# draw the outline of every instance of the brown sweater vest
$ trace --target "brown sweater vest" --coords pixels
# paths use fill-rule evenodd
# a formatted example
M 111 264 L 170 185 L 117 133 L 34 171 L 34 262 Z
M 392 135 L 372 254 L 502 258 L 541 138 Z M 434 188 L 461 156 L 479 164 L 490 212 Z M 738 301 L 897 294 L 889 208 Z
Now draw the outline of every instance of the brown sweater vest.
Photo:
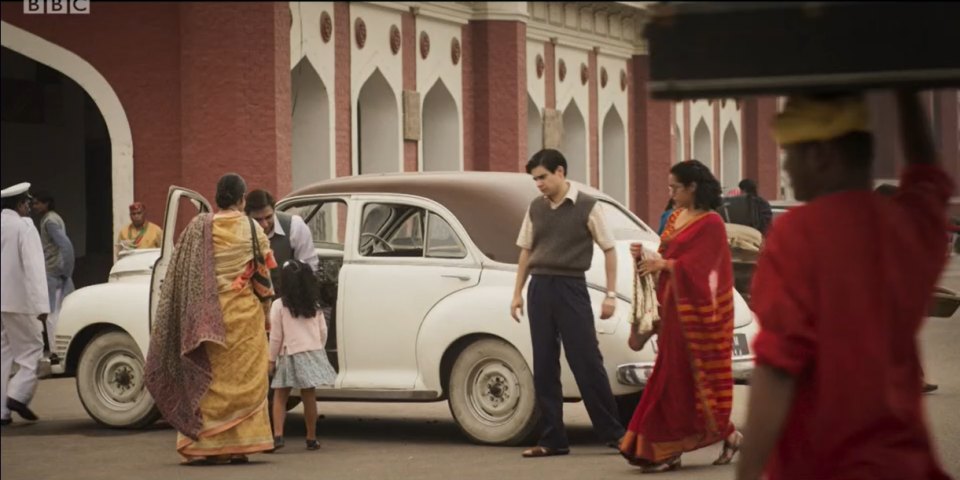
M 594 239 L 588 227 L 588 221 L 590 213 L 596 204 L 597 199 L 580 191 L 575 203 L 566 200 L 555 210 L 550 207 L 549 200 L 541 197 L 536 199 L 531 203 L 529 212 L 533 230 L 533 237 L 529 265 L 531 274 L 583 277 L 585 271 L 589 269 L 592 262 Z

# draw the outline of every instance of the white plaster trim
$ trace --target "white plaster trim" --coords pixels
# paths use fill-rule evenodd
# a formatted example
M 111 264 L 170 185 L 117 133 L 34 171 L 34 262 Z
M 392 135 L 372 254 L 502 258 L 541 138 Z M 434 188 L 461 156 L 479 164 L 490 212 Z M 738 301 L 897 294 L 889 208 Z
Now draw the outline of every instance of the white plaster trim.
M 4 21 L 0 21 L 0 44 L 8 48 L 56 70 L 75 81 L 88 93 L 100 111 L 107 127 L 111 142 L 111 154 L 113 233 L 111 238 L 115 238 L 120 229 L 128 222 L 128 205 L 133 202 L 134 170 L 132 135 L 129 122 L 119 98 L 105 77 L 88 62 L 74 53 L 27 31 Z
M 547 42 L 553 38 L 557 39 L 559 45 L 590 51 L 597 47 L 606 55 L 622 59 L 629 59 L 636 55 L 647 55 L 646 44 L 640 45 L 633 45 L 627 42 L 620 42 L 603 37 L 585 34 L 573 30 L 540 23 L 529 23 L 527 29 L 527 40 L 533 40 Z

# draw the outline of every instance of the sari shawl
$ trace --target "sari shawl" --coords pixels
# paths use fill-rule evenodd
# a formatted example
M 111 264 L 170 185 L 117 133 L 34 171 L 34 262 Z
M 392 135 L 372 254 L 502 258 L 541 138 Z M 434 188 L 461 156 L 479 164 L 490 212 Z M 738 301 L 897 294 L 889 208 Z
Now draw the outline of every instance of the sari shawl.
M 181 234 L 160 289 L 157 311 L 154 319 L 145 369 L 145 383 L 163 417 L 177 430 L 194 439 L 198 438 L 202 425 L 200 403 L 212 380 L 212 370 L 206 349 L 202 348 L 204 341 L 223 345 L 226 340 L 226 333 L 219 301 L 215 273 L 212 236 L 212 214 L 203 214 L 194 218 Z
M 661 322 L 658 340 L 659 351 L 653 371 L 632 419 L 620 451 L 631 463 L 640 465 L 662 462 L 674 456 L 718 442 L 733 432 L 733 426 L 729 421 L 732 404 L 733 283 L 731 258 L 722 219 L 715 213 L 702 214 L 679 229 L 676 225 L 679 210 L 671 215 L 662 237 L 660 253 L 673 267 L 661 273 L 658 284 Z
M 269 242 L 261 228 L 239 212 L 220 212 L 214 216 L 212 224 L 213 261 L 217 295 L 225 337 L 225 342 L 206 342 L 204 346 L 213 377 L 199 404 L 202 423 L 198 438 L 192 438 L 181 432 L 178 436 L 176 446 L 178 453 L 187 461 L 196 458 L 224 455 L 241 455 L 265 451 L 274 448 L 267 405 L 268 381 L 268 349 L 264 305 L 253 292 L 250 278 L 255 269 L 265 271 L 276 264 L 269 246 Z M 260 250 L 264 253 L 263 261 L 254 261 L 252 241 L 257 241 Z

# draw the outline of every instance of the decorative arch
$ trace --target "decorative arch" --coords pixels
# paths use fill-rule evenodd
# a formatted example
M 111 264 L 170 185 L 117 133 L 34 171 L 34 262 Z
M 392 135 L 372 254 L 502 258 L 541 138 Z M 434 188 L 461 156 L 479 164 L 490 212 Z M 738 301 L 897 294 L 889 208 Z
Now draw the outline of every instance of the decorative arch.
M 741 165 L 740 142 L 738 135 L 731 121 L 726 128 L 723 135 L 722 152 L 722 184 L 725 191 L 732 189 L 738 185 L 741 179 Z
M 604 118 L 602 125 L 602 145 L 603 153 L 601 165 L 602 178 L 601 183 L 602 190 L 622 204 L 627 205 L 628 180 L 626 146 L 626 136 L 624 123 L 616 107 L 612 106 Z
M 540 110 L 530 94 L 528 92 L 527 111 L 527 159 L 529 159 L 537 152 L 543 148 L 543 122 Z
M 422 171 L 461 171 L 460 120 L 456 103 L 453 96 L 443 81 L 438 79 L 424 98 L 422 113 L 423 126 L 422 131 Z
M 387 80 L 378 68 L 367 78 L 359 92 L 357 103 L 357 173 L 386 173 L 400 171 L 399 116 L 395 95 Z
M 587 150 L 587 133 L 585 119 L 575 100 L 571 100 L 565 109 L 562 117 L 563 129 L 562 152 L 567 161 L 569 171 L 566 175 L 569 179 L 589 185 L 589 179 L 588 170 L 589 158 Z
M 331 151 L 330 100 L 329 91 L 308 57 L 304 55 L 291 73 L 292 127 L 292 187 L 296 189 L 335 176 L 331 159 Z
M 694 130 L 693 141 L 693 159 L 698 160 L 712 170 L 712 147 L 710 131 L 704 119 L 702 117 Z
M 85 90 L 100 111 L 106 125 L 111 144 L 111 169 L 113 238 L 129 220 L 127 206 L 133 202 L 134 170 L 132 135 L 128 118 L 118 96 L 106 78 L 87 61 L 67 49 L 4 21 L 0 21 L 0 44 L 37 62 L 48 66 L 72 79 Z

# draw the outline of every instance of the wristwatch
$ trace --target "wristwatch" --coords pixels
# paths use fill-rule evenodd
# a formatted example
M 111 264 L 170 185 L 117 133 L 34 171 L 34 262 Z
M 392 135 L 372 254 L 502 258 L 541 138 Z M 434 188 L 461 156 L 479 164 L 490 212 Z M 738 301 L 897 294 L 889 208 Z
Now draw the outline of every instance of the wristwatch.
M 617 293 L 614 291 L 608 291 L 606 294 L 606 298 L 611 299 L 616 299 L 617 297 Z

